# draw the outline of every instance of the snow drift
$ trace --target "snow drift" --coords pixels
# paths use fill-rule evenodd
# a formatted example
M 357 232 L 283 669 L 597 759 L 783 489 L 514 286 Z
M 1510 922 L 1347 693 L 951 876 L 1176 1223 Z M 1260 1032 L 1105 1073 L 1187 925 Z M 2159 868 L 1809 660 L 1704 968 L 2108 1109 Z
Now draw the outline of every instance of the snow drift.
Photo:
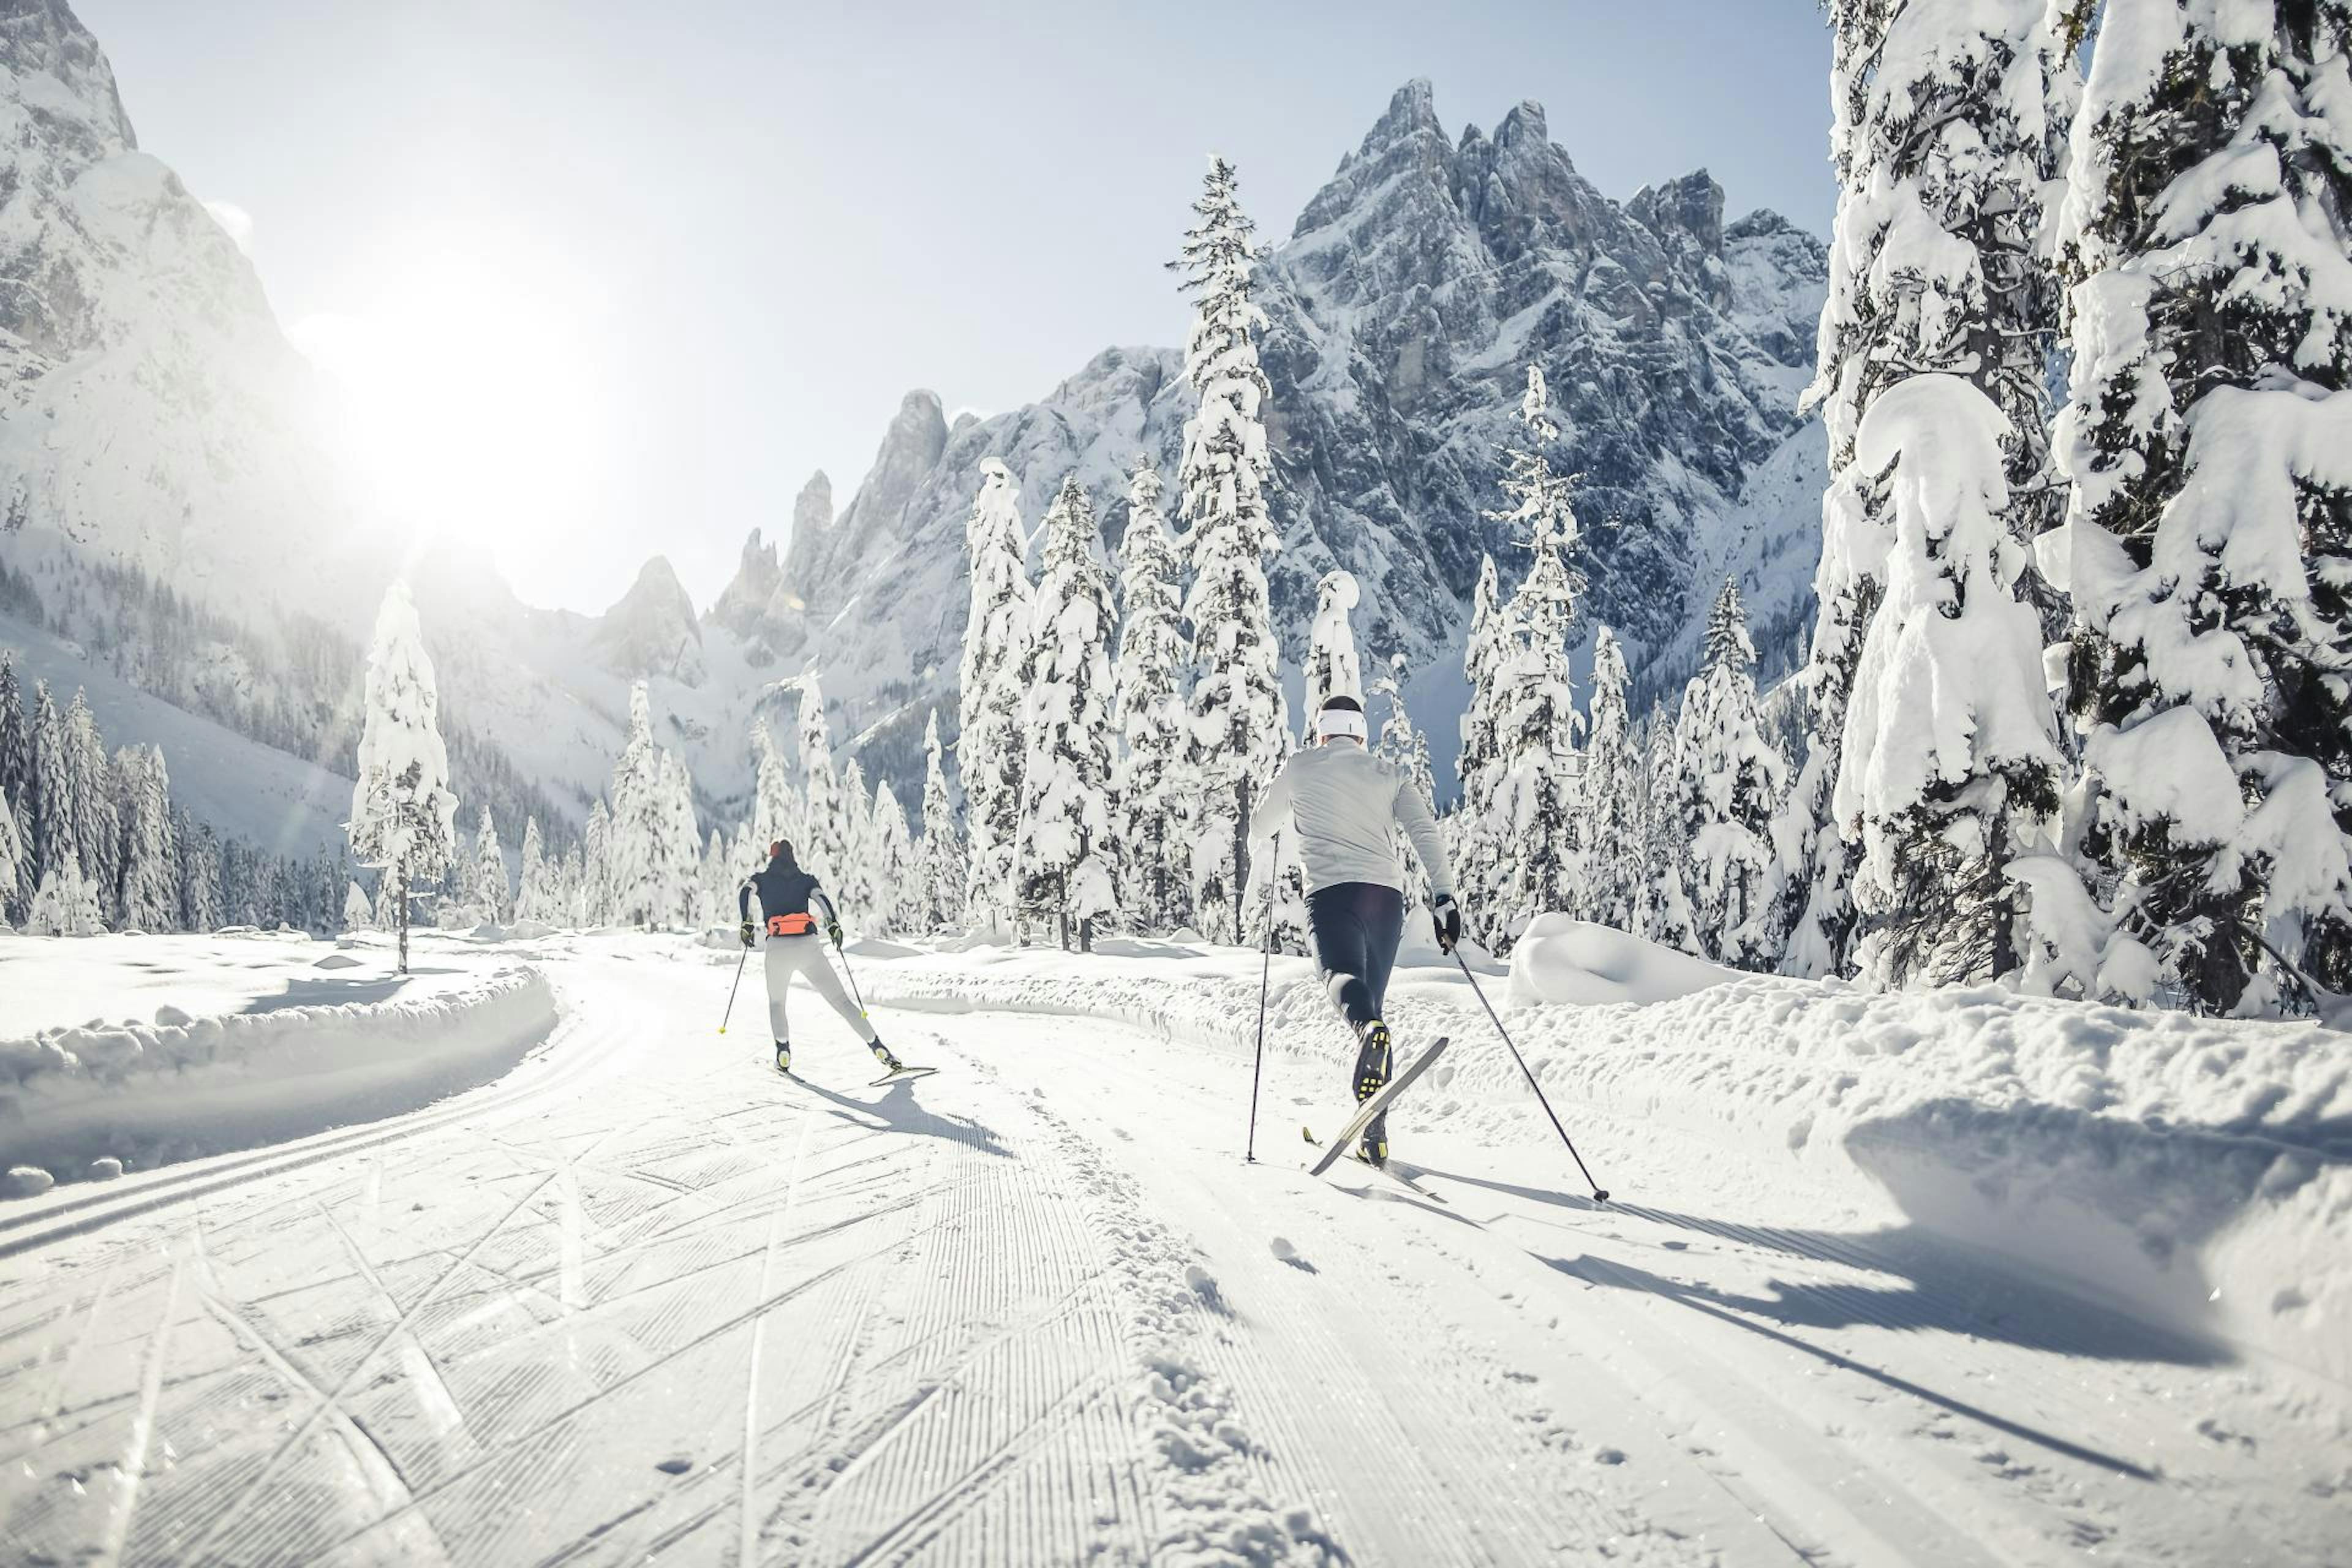
M 1977 1247 L 2009 1269 L 2105 1302 L 2170 1331 L 2265 1352 L 2340 1381 L 2352 1377 L 2352 1252 L 2341 1241 L 2352 1212 L 2352 1064 L 2341 1037 L 2314 1024 L 2252 1024 L 2026 997 L 1992 986 L 1891 993 L 1725 971 L 1614 931 L 1547 916 L 1515 961 L 1504 1002 L 1513 1037 L 1600 1173 L 1663 1145 L 1786 1189 L 1799 1177 L 1829 1217 L 1865 1215 Z M 1171 942 L 1119 942 L 1095 957 L 987 948 L 867 965 L 869 994 L 904 1006 L 1099 1015 L 1246 1052 L 1255 1040 L 1257 953 Z M 1449 1033 L 1458 1047 L 1391 1122 L 1400 1139 L 1440 1123 L 1491 1141 L 1552 1137 L 1458 971 L 1400 968 L 1386 1009 L 1403 1046 Z M 1338 1064 L 1351 1051 L 1307 961 L 1276 960 L 1265 1034 L 1269 1051 Z
M 1540 1003 L 1570 1005 L 1645 1004 L 1667 1000 L 1741 977 L 1741 973 L 1620 931 L 1559 913 L 1548 913 L 1532 921 L 1513 950 L 1507 996 L 1511 1006 Z
M 289 1139 L 341 1124 L 391 1115 L 498 1077 L 514 1066 L 554 1026 L 556 1008 L 549 984 L 535 969 L 511 967 L 456 976 L 447 987 L 384 1000 L 192 1018 L 172 1006 L 158 1010 L 156 1023 L 48 1028 L 27 1037 L 0 1040 L 0 1170 L 44 1172 L 61 1179 L 120 1173 L 96 1166 L 115 1161 L 139 1167 Z M 37 1174 L 15 1178 L 14 1187 L 33 1192 L 44 1185 Z

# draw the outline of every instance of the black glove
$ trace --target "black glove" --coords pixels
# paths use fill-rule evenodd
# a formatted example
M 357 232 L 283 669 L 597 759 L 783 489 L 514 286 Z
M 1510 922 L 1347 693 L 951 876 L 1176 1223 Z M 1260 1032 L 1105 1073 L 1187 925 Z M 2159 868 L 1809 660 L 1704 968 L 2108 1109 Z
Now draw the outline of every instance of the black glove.
M 755 946 L 755 928 L 752 922 L 745 921 L 739 926 L 739 934 L 742 946 L 749 948 Z
M 837 921 L 828 921 L 826 927 L 826 932 L 829 939 L 836 948 L 842 947 L 844 937 L 843 930 Z
M 1462 935 L 1462 920 L 1459 907 L 1451 895 L 1441 895 L 1434 900 L 1432 910 L 1435 939 L 1441 950 L 1449 954 L 1453 952 Z

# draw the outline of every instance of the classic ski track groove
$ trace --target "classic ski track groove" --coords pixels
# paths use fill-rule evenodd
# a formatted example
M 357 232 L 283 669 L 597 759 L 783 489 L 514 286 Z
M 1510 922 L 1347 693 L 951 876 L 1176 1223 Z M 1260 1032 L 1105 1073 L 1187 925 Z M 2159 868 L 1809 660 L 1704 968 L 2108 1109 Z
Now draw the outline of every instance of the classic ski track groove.
M 677 1014 L 702 997 L 701 964 L 559 972 L 569 1017 L 527 1084 L 488 1086 L 408 1116 L 172 1173 L 0 1223 L 0 1560 L 20 1560 L 16 1534 L 106 1562 L 244 1565 L 401 1562 L 948 1563 L 1147 1562 L 1305 1508 L 1265 1561 L 1454 1564 L 1594 1559 L 1654 1565 L 1770 1563 L 2199 1561 L 2127 1503 L 2149 1489 L 2034 1444 L 2165 1418 L 2177 1378 L 2127 1384 L 2082 1369 L 2123 1354 L 2107 1321 L 1983 1292 L 1962 1260 L 1634 1204 L 1596 1208 L 1575 1196 L 1399 1162 L 1450 1202 L 1425 1205 L 1366 1172 L 1344 1188 L 1199 1142 L 1248 1068 L 1217 1049 L 1164 1049 L 1138 1024 L 965 1011 L 968 1041 L 921 1040 L 946 1086 L 828 1089 L 777 1078 L 760 1056 L 684 1048 Z M 1153 1445 L 1169 1415 L 1138 1377 L 1159 1359 L 1207 1379 L 1249 1438 L 1205 1516 Z M 812 1066 L 856 1059 L 841 1030 L 812 1038 Z M 2018 1329 L 1970 1331 L 1990 1303 L 2028 1320 Z M 2151 1367 L 2191 1368 L 2140 1334 Z M 1266 1248 L 1276 1232 L 1307 1242 L 1289 1258 Z M 2005 1437 L 1969 1408 L 2023 1424 Z

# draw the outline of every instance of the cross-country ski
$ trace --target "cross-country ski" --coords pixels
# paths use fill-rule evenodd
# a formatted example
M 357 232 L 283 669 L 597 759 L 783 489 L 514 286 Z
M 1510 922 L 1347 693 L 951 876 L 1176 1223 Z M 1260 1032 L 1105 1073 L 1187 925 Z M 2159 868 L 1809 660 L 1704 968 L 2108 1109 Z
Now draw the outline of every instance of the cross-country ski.
M 1900 0 L 783 6 L 742 1 L 397 5 L 0 0 L 0 1568 L 1459 1568 L 1591 1563 L 1621 1568 L 2340 1568 L 2352 1546 L 2352 0 Z

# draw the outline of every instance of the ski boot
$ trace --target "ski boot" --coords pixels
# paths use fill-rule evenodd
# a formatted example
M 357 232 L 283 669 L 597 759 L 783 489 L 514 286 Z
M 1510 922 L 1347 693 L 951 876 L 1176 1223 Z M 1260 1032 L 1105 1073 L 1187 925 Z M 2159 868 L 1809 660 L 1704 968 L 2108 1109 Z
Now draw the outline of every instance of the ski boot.
M 775 1060 L 776 1069 L 780 1074 L 790 1075 L 792 1069 L 791 1056 L 791 1047 L 788 1042 L 777 1041 L 775 1047 Z
M 1359 1028 L 1360 1052 L 1355 1076 L 1356 1096 L 1360 1104 L 1378 1092 L 1389 1081 L 1391 1053 L 1390 1033 L 1382 1021 L 1372 1019 Z M 1384 1166 L 1388 1154 L 1384 1112 L 1367 1125 L 1360 1146 L 1360 1157 L 1376 1167 Z
M 900 1071 L 905 1065 L 877 1038 L 870 1043 L 870 1047 L 886 1074 Z

